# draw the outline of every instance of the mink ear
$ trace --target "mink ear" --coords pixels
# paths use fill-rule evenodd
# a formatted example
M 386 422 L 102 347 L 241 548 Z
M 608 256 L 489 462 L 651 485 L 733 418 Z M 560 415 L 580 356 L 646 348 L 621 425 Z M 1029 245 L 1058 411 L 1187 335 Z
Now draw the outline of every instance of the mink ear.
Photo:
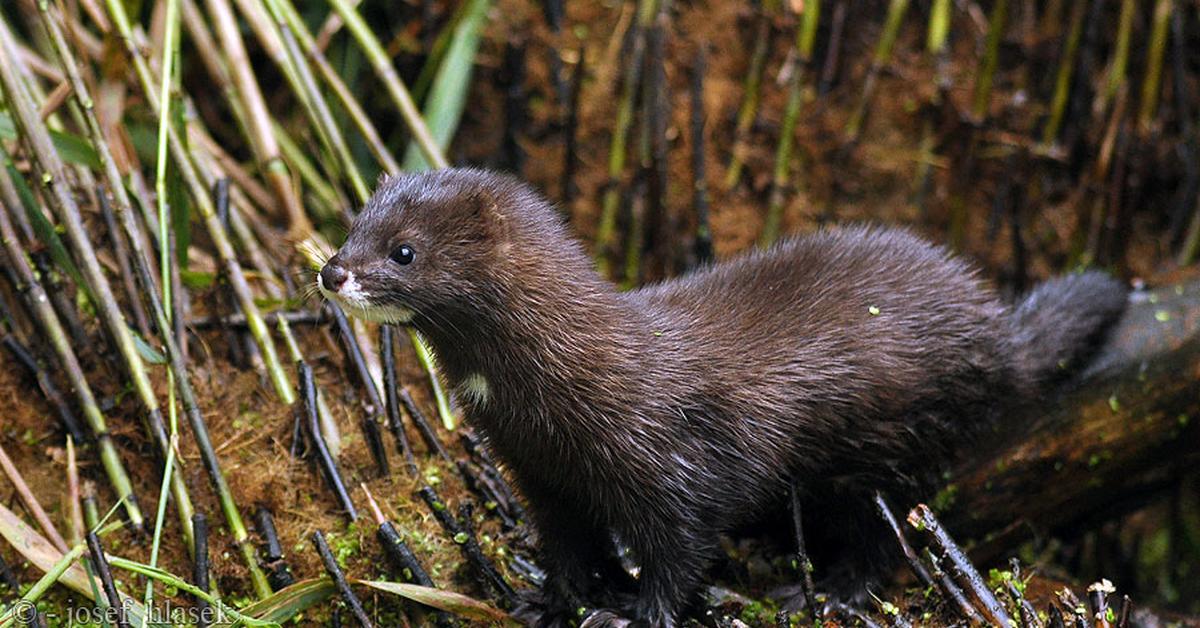
M 501 241 L 507 236 L 509 225 L 508 218 L 503 212 L 497 199 L 489 190 L 481 189 L 473 193 L 469 201 L 478 224 L 482 229 L 481 237 Z

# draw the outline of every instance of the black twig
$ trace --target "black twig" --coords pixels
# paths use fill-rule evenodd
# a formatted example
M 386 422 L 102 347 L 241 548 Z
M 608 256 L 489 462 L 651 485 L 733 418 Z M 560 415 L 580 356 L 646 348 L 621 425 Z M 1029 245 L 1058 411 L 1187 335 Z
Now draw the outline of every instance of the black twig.
M 332 553 L 326 540 L 320 530 L 312 533 L 312 540 L 328 574 L 334 582 L 344 601 L 363 628 L 371 628 L 372 624 L 361 603 L 350 587 L 345 577 Z
M 393 575 L 399 577 L 402 581 L 435 589 L 435 585 L 411 549 L 403 540 L 391 522 L 384 520 L 379 525 L 377 532 L 377 537 L 384 549 L 385 554 L 393 567 Z M 443 611 L 435 609 L 429 609 L 434 611 L 435 620 L 439 626 L 447 626 L 452 625 L 449 615 Z
M 319 425 L 316 392 L 312 369 L 302 360 L 298 364 L 299 378 L 300 406 L 297 411 L 304 412 L 305 419 L 302 423 L 307 429 L 309 442 L 311 443 L 319 465 L 330 487 L 339 503 L 352 520 L 357 520 L 358 514 L 346 488 L 339 469 L 326 444 Z
M 49 257 L 48 250 L 36 250 L 30 252 L 29 256 L 43 282 L 47 294 L 59 316 L 60 320 L 67 329 L 72 339 L 77 346 L 86 346 L 88 342 L 88 336 L 79 318 L 76 306 L 69 296 L 74 294 L 74 290 L 69 290 L 63 277 Z
M 1050 628 L 1066 628 L 1064 618 L 1060 610 L 1056 604 L 1051 603 L 1049 607 L 1049 624 Z
M 468 504 L 460 508 L 460 517 L 457 521 L 432 487 L 424 486 L 418 492 L 444 530 L 460 548 L 464 557 L 475 569 L 482 586 L 493 593 L 503 602 L 510 603 L 515 599 L 515 592 L 503 577 L 486 557 L 479 546 L 470 520 L 471 510 Z
M 1059 599 L 1068 609 L 1068 611 L 1071 615 L 1074 628 L 1090 628 L 1090 623 L 1087 616 L 1086 609 L 1071 589 L 1065 588 L 1058 592 Z
M 279 540 L 271 512 L 264 505 L 259 505 L 256 509 L 256 522 L 258 530 L 264 541 L 263 553 L 267 561 L 272 562 L 279 560 L 283 558 L 283 553 L 282 546 Z
M 482 471 L 481 480 L 490 486 L 492 493 L 496 496 L 513 519 L 520 521 L 525 519 L 525 512 L 520 502 L 480 440 L 476 434 L 468 429 L 461 429 L 460 434 L 460 441 L 474 462 Z
M 1022 233 L 1023 225 L 1021 213 L 1024 197 L 1024 191 L 1015 187 L 1010 190 L 1012 195 L 1008 200 L 1008 206 L 1010 226 L 1010 235 L 1013 263 L 1013 290 L 1019 294 L 1026 290 L 1028 277 L 1027 247 Z M 1021 172 L 1025 170 L 1023 166 L 1026 161 L 1023 155 L 1021 160 L 1022 164 Z
M 396 570 L 395 575 L 400 577 L 406 582 L 428 587 L 435 587 L 434 583 L 413 552 L 403 540 L 394 526 L 390 521 L 383 521 L 379 526 L 377 536 L 384 548 L 386 554 Z
M 293 414 L 293 420 L 292 439 L 289 454 L 292 459 L 296 458 L 303 453 L 304 437 L 306 431 L 305 427 L 307 412 L 295 411 Z
M 87 436 L 66 399 L 45 370 L 41 366 L 27 348 L 14 335 L 6 335 L 0 341 L 19 363 L 27 369 L 34 378 L 40 391 L 53 408 L 61 424 L 74 441 L 81 444 L 88 442 Z
M 507 41 L 504 49 L 501 82 L 504 87 L 504 116 L 505 120 L 500 160 L 501 168 L 518 175 L 522 173 L 525 160 L 525 153 L 518 140 L 525 132 L 528 124 L 526 84 L 526 46 L 524 42 Z M 562 100 L 559 107 L 565 107 L 566 103 Z M 561 81 L 561 74 L 555 79 Z M 552 51 L 553 56 L 558 56 Z
M 578 191 L 574 180 L 578 165 L 578 136 L 579 114 L 582 86 L 586 70 L 586 48 L 580 47 L 578 54 L 578 60 L 572 72 L 570 92 L 570 100 L 567 106 L 564 125 L 564 157 L 563 168 L 560 183 L 560 193 L 562 201 L 562 209 L 568 210 Z
M 366 485 L 362 484 L 362 488 L 373 516 L 378 525 L 377 536 L 384 548 L 385 553 L 396 568 L 404 581 L 428 587 L 435 587 L 434 583 L 415 555 L 403 540 L 391 522 L 387 520 Z
M 419 473 L 407 435 L 402 421 L 397 392 L 397 383 L 393 334 L 393 328 L 389 325 L 382 325 L 380 331 L 384 377 L 384 392 L 388 425 L 397 443 L 397 447 L 404 458 L 406 470 L 411 477 L 417 477 Z
M 996 598 L 961 548 L 957 545 L 926 505 L 919 504 L 909 513 L 908 520 L 912 526 L 930 533 L 939 553 L 950 561 L 951 572 L 965 589 L 969 590 L 982 606 L 987 614 L 986 619 L 994 624 L 1004 626 L 1010 625 L 1011 621 L 1006 611 Z
M 874 496 L 874 503 L 877 511 L 891 530 L 896 539 L 911 570 L 921 584 L 927 588 L 935 583 L 929 573 L 922 564 L 917 554 L 905 536 L 890 507 L 886 502 L 881 493 L 877 491 Z
M 706 46 L 702 43 L 697 50 L 691 75 L 690 104 L 691 163 L 692 169 L 693 205 L 696 216 L 696 228 L 694 246 L 694 254 L 699 264 L 706 264 L 713 259 L 712 235 L 709 220 L 709 203 L 706 164 L 705 141 L 706 114 L 704 104 L 704 81 L 706 70 Z
M 2 555 L 0 555 L 0 585 L 6 585 L 10 590 L 11 594 L 19 596 L 21 592 L 19 582 L 16 578 L 9 564 L 4 560 Z
M 217 280 L 226 285 L 226 289 L 213 291 L 218 304 L 214 312 L 229 311 L 228 316 L 214 316 L 207 319 L 222 328 L 225 335 L 231 361 L 241 368 L 250 367 L 260 371 L 264 366 L 260 351 L 251 333 L 240 303 L 228 285 L 228 277 L 224 265 L 218 269 Z M 229 180 L 226 176 L 215 181 L 212 187 L 212 197 L 218 219 L 225 228 L 229 229 L 230 199 Z M 279 320 L 268 315 L 268 324 L 277 325 Z M 197 329 L 199 320 L 189 321 L 188 327 Z M 220 306 L 222 302 L 226 303 L 225 307 Z
M 268 569 L 267 578 L 272 590 L 277 591 L 294 583 L 294 579 L 285 561 L 282 547 L 274 523 L 272 514 L 266 506 L 260 504 L 256 509 L 255 518 L 258 531 L 265 543 L 263 550 L 264 566 Z
M 1035 610 L 1024 594 L 1022 589 L 1017 585 L 1021 580 L 1020 562 L 1015 558 L 1010 560 L 1012 578 L 1006 582 L 1006 591 L 1020 615 L 1022 628 L 1042 628 L 1042 624 Z
M 192 520 L 194 543 L 193 584 L 199 589 L 207 592 L 210 588 L 209 572 L 208 528 L 206 516 L 201 513 L 194 513 Z M 203 598 L 195 597 L 194 601 L 197 611 L 197 624 L 203 628 L 210 625 L 210 614 L 208 602 Z
M 566 106 L 567 100 L 567 86 L 562 76 L 562 62 L 556 42 L 549 47 L 549 66 L 551 82 L 554 88 L 556 97 L 560 106 Z M 557 38 L 561 34 L 565 18 L 565 9 L 563 0 L 544 0 L 542 4 L 544 16 L 551 32 Z
M 1092 75 L 1101 44 L 1101 37 L 1105 26 L 1106 14 L 1106 2 L 1091 2 L 1085 24 L 1084 36 L 1078 60 L 1078 66 L 1072 77 L 1068 110 L 1061 135 L 1063 145 L 1068 149 L 1073 166 L 1077 166 L 1083 151 L 1084 136 L 1092 121 L 1092 105 L 1093 95 Z
M 449 463 L 453 462 L 449 454 L 442 444 L 432 426 L 412 398 L 409 392 L 401 387 L 398 392 L 401 404 L 405 411 L 416 426 L 430 452 L 435 453 L 444 460 Z
M 1190 210 L 1197 207 L 1196 197 L 1200 189 L 1200 167 L 1196 157 L 1200 149 L 1200 139 L 1192 130 L 1193 125 L 1189 92 L 1186 85 L 1188 74 L 1187 68 L 1189 48 L 1185 31 L 1185 11 L 1173 10 L 1171 17 L 1171 35 L 1172 89 L 1176 103 L 1176 118 L 1179 124 L 1178 161 L 1183 167 L 1183 182 L 1169 212 L 1168 242 L 1174 245 L 1181 242 Z
M 1091 613 L 1093 624 L 1096 628 L 1111 628 L 1112 624 L 1108 619 L 1108 602 L 1107 595 L 1111 590 L 1111 584 L 1105 581 L 1089 585 L 1087 590 L 1088 602 Z
M 129 628 L 124 606 L 113 581 L 111 569 L 99 538 L 94 531 L 89 531 L 86 536 L 86 540 L 94 569 L 101 582 L 104 594 L 115 615 L 115 623 L 120 628 Z
M 913 624 L 905 615 L 900 612 L 898 608 L 892 607 L 888 613 L 888 609 L 881 600 L 878 604 L 890 620 L 890 625 L 894 628 L 912 628 Z
M 1127 595 L 1123 595 L 1118 615 L 1117 628 L 1128 628 L 1130 618 L 1133 604 L 1132 599 Z
M 324 325 L 331 320 L 324 310 L 319 311 L 292 311 L 274 312 L 262 315 L 264 322 L 269 325 L 276 325 L 281 317 L 290 325 Z M 187 323 L 187 327 L 195 329 L 205 329 L 215 327 L 233 327 L 241 329 L 247 328 L 248 324 L 244 314 L 239 312 L 221 316 L 209 316 L 192 318 Z
M 360 422 L 366 442 L 375 462 L 377 474 L 382 478 L 389 474 L 389 465 L 376 418 L 385 408 L 352 328 L 345 314 L 336 303 L 330 302 L 328 306 L 333 316 L 336 330 L 341 337 L 349 359 L 354 370 L 367 397 L 369 406 L 366 410 L 366 415 Z
M 148 337 L 151 332 L 151 324 L 140 297 L 136 284 L 136 277 L 130 259 L 130 253 L 123 235 L 118 227 L 107 193 L 105 186 L 99 185 L 95 191 L 104 221 L 120 271 L 122 286 L 125 292 L 129 307 L 133 313 L 138 332 L 144 337 Z
M 980 619 L 979 614 L 971 604 L 962 590 L 941 566 L 941 561 L 926 547 L 924 556 L 928 561 L 933 571 L 931 575 L 935 580 L 941 590 L 955 605 L 963 615 L 972 623 L 978 623 Z
M 473 508 L 468 502 L 459 506 L 458 516 L 463 532 L 466 536 L 466 540 L 461 545 L 470 562 L 475 565 L 500 596 L 502 602 L 512 605 L 516 598 L 516 592 L 492 563 L 487 559 L 478 543 L 473 521 Z
M 546 574 L 544 570 L 536 564 L 527 558 L 518 554 L 513 554 L 509 563 L 510 570 L 519 577 L 534 587 L 540 588 L 544 585 L 546 578 Z
M 659 0 L 656 14 L 651 25 L 646 32 L 646 49 L 643 59 L 642 106 L 643 110 L 642 123 L 647 145 L 643 148 L 642 169 L 644 182 L 645 206 L 642 238 L 640 242 L 630 241 L 629 246 L 641 247 L 642 251 L 640 268 L 628 269 L 627 280 L 639 283 L 646 278 L 647 261 L 652 262 L 655 270 L 649 277 L 655 279 L 672 274 L 675 270 L 677 257 L 673 244 L 676 240 L 673 218 L 666 205 L 668 170 L 667 124 L 671 117 L 671 104 L 667 92 L 665 58 L 670 22 L 669 0 Z M 646 255 L 656 248 L 658 254 L 647 260 Z
M 486 468 L 495 469 L 496 464 L 480 439 L 472 430 L 465 428 L 460 431 L 460 441 L 466 451 L 477 463 Z
M 517 521 L 508 510 L 504 498 L 496 491 L 495 487 L 488 483 L 476 467 L 466 460 L 460 459 L 456 464 L 458 471 L 468 489 L 482 499 L 485 505 L 485 510 L 495 513 L 500 519 L 504 530 L 510 530 L 516 527 Z
M 807 608 L 814 609 L 816 600 L 815 588 L 812 575 L 813 571 L 813 565 L 807 553 L 803 532 L 801 499 L 798 488 L 793 484 L 790 489 L 793 528 L 796 542 L 795 569 L 801 574 L 801 585 Z
M 839 58 L 843 37 L 845 21 L 847 11 L 846 0 L 838 0 L 834 7 L 833 11 L 829 41 L 826 52 L 818 85 L 818 95 L 823 96 L 828 93 L 837 77 L 839 65 Z

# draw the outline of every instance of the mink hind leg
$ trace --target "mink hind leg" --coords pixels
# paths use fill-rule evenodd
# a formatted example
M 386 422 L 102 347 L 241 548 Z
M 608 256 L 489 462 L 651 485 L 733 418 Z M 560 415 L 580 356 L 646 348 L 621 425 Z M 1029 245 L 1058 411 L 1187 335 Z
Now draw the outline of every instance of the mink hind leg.
M 845 602 L 852 603 L 862 602 L 869 598 L 870 593 L 878 594 L 882 585 L 901 561 L 901 550 L 890 529 L 874 506 L 874 491 L 856 490 L 851 492 L 836 491 L 824 492 L 804 500 L 803 521 L 807 549 L 815 568 L 817 589 Z

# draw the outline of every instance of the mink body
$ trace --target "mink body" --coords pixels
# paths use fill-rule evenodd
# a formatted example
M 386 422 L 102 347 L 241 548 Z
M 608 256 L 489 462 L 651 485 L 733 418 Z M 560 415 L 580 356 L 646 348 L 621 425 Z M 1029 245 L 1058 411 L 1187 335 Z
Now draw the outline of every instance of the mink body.
M 808 508 L 809 522 L 837 536 L 840 558 L 830 571 L 858 587 L 880 565 L 873 549 L 885 545 L 869 505 L 876 489 L 904 505 L 928 492 L 934 475 L 962 446 L 1002 425 L 1007 413 L 1052 391 L 1125 307 L 1125 288 L 1102 273 L 1084 273 L 1047 281 L 1014 306 L 1004 304 L 969 264 L 903 230 L 861 227 L 824 230 L 632 292 L 621 292 L 595 272 L 591 261 L 546 201 L 517 180 L 480 171 L 446 170 L 385 180 L 355 223 L 345 244 L 320 274 L 322 290 L 362 317 L 412 325 L 431 342 L 443 374 L 453 384 L 468 422 L 481 433 L 516 482 L 535 521 L 551 611 L 570 612 L 581 600 L 611 599 L 621 575 L 613 557 L 612 532 L 629 545 L 640 568 L 635 603 L 623 612 L 652 626 L 673 626 L 717 552 L 718 534 L 760 516 L 786 496 L 792 483 L 818 508 Z

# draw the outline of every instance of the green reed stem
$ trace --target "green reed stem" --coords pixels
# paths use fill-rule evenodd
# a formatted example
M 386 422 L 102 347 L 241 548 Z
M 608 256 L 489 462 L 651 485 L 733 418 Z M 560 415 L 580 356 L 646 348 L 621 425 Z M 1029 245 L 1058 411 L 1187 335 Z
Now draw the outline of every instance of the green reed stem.
M 1085 15 L 1087 11 L 1088 0 L 1076 0 L 1072 7 L 1068 34 L 1056 74 L 1055 85 L 1050 108 L 1050 114 L 1042 132 L 1042 143 L 1047 146 L 1056 142 L 1064 118 L 1070 94 L 1070 89 L 1081 42 Z
M 405 121 L 413 137 L 429 164 L 436 168 L 448 167 L 449 163 L 428 128 L 409 92 L 393 66 L 390 58 L 365 21 L 347 0 L 328 0 L 334 9 L 343 20 L 347 28 L 359 45 Z
M 54 147 L 47 129 L 41 122 L 37 109 L 24 88 L 19 76 L 16 47 L 9 29 L 0 22 L 0 81 L 23 136 L 37 165 L 42 184 L 47 188 L 47 196 L 63 227 L 81 270 L 97 300 L 97 309 L 126 367 L 144 411 L 150 435 L 157 440 L 165 458 L 169 446 L 156 396 L 129 327 L 126 323 L 106 277 L 100 267 L 95 250 L 88 236 L 66 174 L 66 168 Z M 186 486 L 178 476 L 173 485 L 180 521 L 190 521 L 193 509 Z M 189 548 L 192 540 L 190 526 L 184 522 L 183 529 Z
M 811 64 L 820 11 L 820 0 L 808 0 L 804 5 L 796 37 L 793 65 L 788 82 L 788 98 L 775 157 L 772 182 L 767 213 L 758 243 L 764 249 L 774 243 L 778 237 L 790 175 L 790 164 L 799 112 L 804 96 L 804 77 Z
M 1007 26 L 1008 16 L 1008 0 L 995 0 L 989 20 L 989 25 L 984 56 L 977 71 L 977 79 L 975 84 L 972 114 L 974 121 L 979 122 L 985 118 L 988 112 L 1000 48 Z
M 890 61 L 896 40 L 905 15 L 910 4 L 909 0 L 890 0 L 885 20 L 885 25 L 878 42 L 857 103 L 847 123 L 843 133 L 846 141 L 853 143 L 859 139 L 863 123 L 878 80 L 878 75 Z
M 1142 86 L 1138 122 L 1139 132 L 1144 133 L 1148 131 L 1154 122 L 1157 113 L 1163 64 L 1169 35 L 1169 28 L 1174 8 L 1174 0 L 1157 0 L 1155 7 L 1145 72 Z
M 601 214 L 595 237 L 595 259 L 597 267 L 601 274 L 607 276 L 609 272 L 609 259 L 613 252 L 617 218 L 621 197 L 621 179 L 627 159 L 629 134 L 633 119 L 635 99 L 641 75 L 642 59 L 645 49 L 645 26 L 652 21 L 656 7 L 656 0 L 637 0 L 637 19 L 633 35 L 633 47 L 626 66 L 612 136 L 610 140 L 608 163 L 608 181 L 602 200 Z
M 729 190 L 735 187 L 740 179 L 744 163 L 744 155 L 747 149 L 747 138 L 758 112 L 759 103 L 761 99 L 761 87 L 766 61 L 770 51 L 772 15 L 777 11 L 780 3 L 776 0 L 768 0 L 763 2 L 756 26 L 754 48 L 751 54 L 750 63 L 743 87 L 743 97 L 738 113 L 735 125 L 735 139 L 730 161 L 724 180 L 724 188 Z
M 54 16 L 44 8 L 45 23 L 74 88 L 74 93 L 85 112 L 88 134 L 99 155 L 114 202 L 114 211 L 130 243 L 133 262 L 169 359 L 174 386 L 168 390 L 178 389 L 203 463 L 235 541 L 240 547 L 257 594 L 263 596 L 271 591 L 258 564 L 246 528 L 220 466 L 188 375 L 188 371 L 172 329 L 170 316 L 163 304 L 169 302 L 171 282 L 165 278 L 170 257 L 160 257 L 164 298 L 160 300 L 155 291 L 149 253 L 136 233 L 133 208 L 105 136 L 91 104 L 92 100 L 72 53 Z M 169 140 L 173 127 L 160 128 L 160 141 L 165 137 Z M 160 255 L 168 256 L 170 247 L 160 246 Z M 165 168 L 166 158 L 161 154 L 157 164 Z M 164 190 L 158 190 L 160 202 L 167 197 Z M 167 242 L 164 230 L 160 235 L 160 242 Z M 160 229 L 165 229 L 165 222 L 160 214 Z M 190 516 L 185 528 L 190 537 Z

